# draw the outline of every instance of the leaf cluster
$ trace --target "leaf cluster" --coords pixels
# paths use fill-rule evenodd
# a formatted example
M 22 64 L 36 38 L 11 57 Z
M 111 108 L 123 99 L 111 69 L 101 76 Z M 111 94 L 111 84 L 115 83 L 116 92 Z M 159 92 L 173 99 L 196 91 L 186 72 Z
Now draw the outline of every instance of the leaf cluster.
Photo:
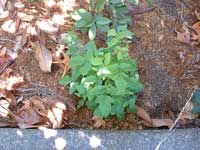
M 107 37 L 111 39 L 107 41 L 107 47 L 97 49 L 94 41 L 91 41 L 84 46 L 85 53 L 80 54 L 72 56 L 70 62 L 72 73 L 71 71 L 71 76 L 65 76 L 59 83 L 65 86 L 69 84 L 69 90 L 70 94 L 74 94 L 81 98 L 78 104 L 78 108 L 86 104 L 88 108 L 94 110 L 94 116 L 100 116 L 106 118 L 111 116 L 116 115 L 118 119 L 122 119 L 126 112 L 137 112 L 134 104 L 137 98 L 136 94 L 141 91 L 142 88 L 137 71 L 137 65 L 135 59 L 128 59 L 128 45 L 122 47 L 122 43 L 123 39 L 132 35 L 132 33 L 128 31 L 124 31 L 120 32 L 109 31 Z
M 95 4 L 95 2 L 96 1 L 92 0 L 90 2 L 90 7 L 89 11 L 86 10 L 81 8 L 76 10 L 71 14 L 72 18 L 76 21 L 75 27 L 83 33 L 88 33 L 89 38 L 90 40 L 94 40 L 95 39 L 97 30 L 99 30 L 103 32 L 107 32 L 109 29 L 109 25 L 111 22 L 111 20 L 109 18 L 105 17 L 103 17 L 101 12 L 104 7 L 104 0 L 98 0 Z
M 81 8 L 72 13 L 72 17 L 76 22 L 75 27 L 83 33 L 88 33 L 90 41 L 86 44 L 83 44 L 74 31 L 69 31 L 64 41 L 68 50 L 67 52 L 70 57 L 71 75 L 66 76 L 60 80 L 60 84 L 64 86 L 69 86 L 69 93 L 79 97 L 78 108 L 82 107 L 84 105 L 93 110 L 95 116 L 99 116 L 104 118 L 108 118 L 116 115 L 118 119 L 123 119 L 126 112 L 136 112 L 137 110 L 134 104 L 137 98 L 137 94 L 141 91 L 143 87 L 139 79 L 139 75 L 137 71 L 137 64 L 135 60 L 129 58 L 128 51 L 128 46 L 132 38 L 133 34 L 128 28 L 128 24 L 131 23 L 130 16 L 126 16 L 127 6 L 120 0 L 109 0 L 105 2 L 104 0 L 90 0 L 90 4 L 89 11 Z M 97 48 L 94 39 L 95 39 L 97 30 L 101 31 L 106 33 L 106 47 L 101 47 Z M 114 12 L 116 12 L 116 18 L 112 16 L 112 20 L 103 16 L 102 11 L 106 5 Z

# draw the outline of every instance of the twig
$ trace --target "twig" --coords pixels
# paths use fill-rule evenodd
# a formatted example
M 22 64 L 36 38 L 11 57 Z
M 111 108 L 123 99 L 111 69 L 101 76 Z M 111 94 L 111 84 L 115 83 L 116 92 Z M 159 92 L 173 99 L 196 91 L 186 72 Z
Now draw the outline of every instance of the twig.
M 11 66 L 11 64 L 15 61 L 12 59 L 10 59 L 3 67 L 0 71 L 0 76 L 6 69 L 7 68 L 10 66 Z
M 192 29 L 192 26 L 188 25 L 189 24 L 185 21 L 184 16 L 185 4 L 182 0 L 181 3 L 181 9 L 180 18 L 184 25 L 189 28 Z
M 173 124 L 168 131 L 168 132 L 165 138 L 162 139 L 158 144 L 155 149 L 155 150 L 159 150 L 161 145 L 173 134 L 176 128 L 174 128 L 179 120 L 181 119 L 181 117 L 183 114 L 186 108 L 188 107 L 189 103 L 191 100 L 193 96 L 193 95 L 197 89 L 198 88 L 195 88 L 190 97 L 187 101 L 185 105 L 182 109 L 177 118 L 174 122 Z

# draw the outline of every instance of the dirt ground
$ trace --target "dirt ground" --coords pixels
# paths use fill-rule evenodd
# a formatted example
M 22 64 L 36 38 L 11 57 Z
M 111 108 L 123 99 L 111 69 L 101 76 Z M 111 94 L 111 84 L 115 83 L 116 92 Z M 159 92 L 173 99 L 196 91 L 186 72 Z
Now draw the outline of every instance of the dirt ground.
M 193 89 L 200 86 L 200 80 L 197 79 L 200 75 L 199 70 L 193 72 L 189 71 L 194 69 L 192 63 L 199 55 L 199 61 L 195 61 L 195 64 L 200 63 L 200 51 L 199 46 L 192 46 L 181 43 L 176 39 L 175 28 L 181 28 L 181 21 L 179 17 L 181 9 L 180 2 L 173 0 L 156 0 L 153 5 L 157 7 L 152 11 L 142 14 L 133 16 L 134 24 L 130 29 L 135 33 L 135 39 L 130 48 L 130 56 L 136 59 L 138 63 L 141 80 L 144 86 L 144 89 L 141 93 L 136 104 L 143 108 L 154 118 L 168 118 L 175 119 L 190 96 Z M 53 73 L 44 73 L 40 70 L 39 65 L 32 52 L 24 52 L 19 55 L 12 67 L 15 71 L 17 73 L 23 76 L 25 80 L 25 86 L 32 82 L 44 84 L 48 86 L 52 90 L 59 93 L 61 95 L 67 97 L 72 101 L 76 101 L 75 98 L 68 95 L 67 88 L 64 88 L 58 85 L 58 81 L 61 76 L 61 72 L 59 72 L 57 67 L 53 66 Z M 68 127 L 73 128 L 86 128 L 93 129 L 92 112 L 83 107 L 80 110 L 68 112 Z M 128 114 L 123 121 L 118 121 L 114 118 L 110 120 L 106 120 L 106 125 L 105 129 L 121 129 L 125 130 L 128 129 L 135 130 L 147 128 L 141 122 L 142 120 L 134 114 Z M 196 20 L 193 10 L 196 8 L 200 8 L 200 0 L 191 0 L 188 4 L 189 8 L 186 8 L 185 19 L 191 26 Z

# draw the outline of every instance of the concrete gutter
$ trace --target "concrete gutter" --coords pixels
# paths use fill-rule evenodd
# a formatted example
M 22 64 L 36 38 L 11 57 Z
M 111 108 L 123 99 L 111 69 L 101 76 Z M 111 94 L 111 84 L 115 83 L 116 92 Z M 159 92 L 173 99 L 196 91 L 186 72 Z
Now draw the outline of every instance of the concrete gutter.
M 41 150 L 63 149 L 70 150 L 112 150 L 155 150 L 156 146 L 168 135 L 168 130 L 158 130 L 136 131 L 104 131 L 100 130 L 96 131 L 88 130 L 55 130 L 43 128 L 37 130 L 33 129 L 26 129 L 26 130 L 11 128 L 0 128 L 0 150 Z M 183 129 L 179 130 L 176 130 L 172 135 L 168 137 L 166 141 L 161 145 L 159 150 L 196 150 L 200 149 L 200 129 Z

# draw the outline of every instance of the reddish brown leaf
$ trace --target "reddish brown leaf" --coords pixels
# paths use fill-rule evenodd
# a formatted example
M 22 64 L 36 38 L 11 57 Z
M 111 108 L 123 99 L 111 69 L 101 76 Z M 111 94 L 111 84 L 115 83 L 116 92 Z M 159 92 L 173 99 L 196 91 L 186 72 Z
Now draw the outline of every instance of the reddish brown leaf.
M 169 129 L 173 124 L 175 122 L 170 119 L 152 119 L 152 122 L 153 126 L 151 127 L 158 127 L 167 126 Z
M 172 126 L 173 122 L 171 119 L 151 119 L 147 112 L 145 110 L 138 106 L 136 106 L 136 107 L 138 111 L 137 110 L 137 115 L 143 119 L 145 121 L 144 124 L 150 127 L 157 127 L 166 126 L 170 128 Z
M 52 60 L 52 55 L 51 53 L 43 44 L 39 43 L 33 43 L 31 42 L 32 47 L 35 51 L 35 56 L 36 58 L 39 62 L 40 67 L 42 71 L 47 72 L 51 72 Z
M 41 99 L 37 97 L 34 97 L 30 98 L 30 99 L 23 102 L 24 104 L 21 108 L 17 113 L 17 116 L 24 122 L 19 122 L 17 123 L 24 124 L 32 125 L 40 123 L 44 123 L 45 118 L 47 113 L 46 112 L 45 114 L 46 110 L 44 103 L 41 100 Z
M 196 23 L 192 26 L 194 30 L 195 30 L 198 35 L 200 35 L 200 21 Z

